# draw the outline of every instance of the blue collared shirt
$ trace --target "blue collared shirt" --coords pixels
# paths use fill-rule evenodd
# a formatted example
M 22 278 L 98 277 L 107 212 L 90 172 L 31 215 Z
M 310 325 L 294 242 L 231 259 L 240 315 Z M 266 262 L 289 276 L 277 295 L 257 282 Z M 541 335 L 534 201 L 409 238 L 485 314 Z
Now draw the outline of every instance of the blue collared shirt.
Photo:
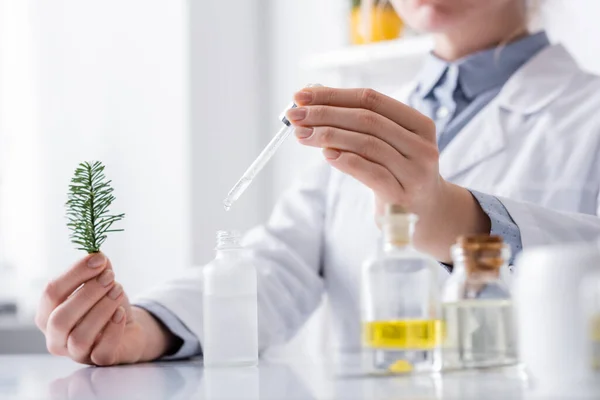
M 511 43 L 502 48 L 483 51 L 469 56 L 456 62 L 448 63 L 431 54 L 418 78 L 418 86 L 411 96 L 410 105 L 434 120 L 436 124 L 440 151 L 457 135 L 464 126 L 498 94 L 504 84 L 514 72 L 535 54 L 549 44 L 546 34 L 542 32 Z M 471 191 L 492 222 L 491 233 L 502 235 L 512 248 L 513 255 L 519 252 L 522 247 L 519 229 L 503 205 L 496 197 L 474 191 Z M 182 340 L 182 345 L 175 353 L 163 358 L 168 359 L 184 358 L 203 353 L 197 337 L 169 310 L 156 302 L 135 304 L 147 310 L 163 323 L 171 332 Z
M 499 93 L 503 86 L 514 73 L 537 53 L 550 44 L 546 32 L 540 32 L 500 47 L 475 53 L 454 62 L 446 62 L 431 53 L 417 79 L 417 85 L 409 99 L 410 105 L 434 120 L 437 130 L 438 147 L 441 152 L 472 119 L 476 115 Z M 500 200 L 493 196 L 475 191 L 471 192 L 491 221 L 491 234 L 501 235 L 512 250 L 511 264 L 515 257 L 522 249 L 520 230 Z
M 503 86 L 514 73 L 537 53 L 550 44 L 546 32 L 540 32 L 508 44 L 502 47 L 490 49 L 475 53 L 454 62 L 447 62 L 430 53 L 417 79 L 417 87 L 410 97 L 410 105 L 434 120 L 437 126 L 439 148 L 441 152 L 458 133 L 476 115 L 499 93 Z

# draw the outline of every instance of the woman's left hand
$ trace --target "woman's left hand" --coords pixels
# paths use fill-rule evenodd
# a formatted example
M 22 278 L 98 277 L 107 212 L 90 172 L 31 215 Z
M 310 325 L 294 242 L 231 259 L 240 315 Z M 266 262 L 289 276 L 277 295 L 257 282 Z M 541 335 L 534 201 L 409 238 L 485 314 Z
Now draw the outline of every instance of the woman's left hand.
M 337 89 L 322 87 L 311 87 L 296 93 L 295 100 L 298 107 L 288 111 L 287 117 L 296 127 L 296 136 L 301 144 L 323 148 L 325 157 L 332 166 L 356 179 L 373 190 L 376 197 L 377 213 L 381 213 L 384 203 L 400 204 L 420 217 L 416 240 L 424 248 L 446 260 L 448 251 L 447 241 L 454 242 L 456 233 L 464 234 L 464 228 L 472 230 L 473 226 L 450 230 L 442 242 L 431 243 L 432 236 L 442 223 L 453 223 L 450 213 L 465 214 L 465 210 L 486 223 L 489 233 L 489 220 L 472 196 L 466 189 L 450 184 L 443 179 L 439 172 L 439 156 L 436 139 L 436 128 L 433 121 L 405 104 L 370 89 Z

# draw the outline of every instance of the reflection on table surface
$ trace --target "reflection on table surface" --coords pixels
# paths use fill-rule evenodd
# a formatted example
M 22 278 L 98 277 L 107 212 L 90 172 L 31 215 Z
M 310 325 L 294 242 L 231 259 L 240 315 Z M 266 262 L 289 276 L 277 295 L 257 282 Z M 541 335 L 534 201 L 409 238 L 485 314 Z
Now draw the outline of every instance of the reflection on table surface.
M 61 399 L 272 399 L 408 399 L 416 400 L 441 399 L 533 399 L 550 397 L 537 395 L 529 387 L 529 383 L 522 369 L 517 367 L 476 371 L 467 371 L 438 375 L 424 375 L 388 377 L 362 376 L 340 373 L 343 369 L 333 363 L 310 360 L 263 360 L 258 368 L 241 368 L 203 369 L 201 360 L 153 363 L 105 368 L 88 367 L 77 364 L 66 359 L 49 356 L 0 356 L 0 398 Z M 575 389 L 568 398 L 599 398 L 600 391 Z

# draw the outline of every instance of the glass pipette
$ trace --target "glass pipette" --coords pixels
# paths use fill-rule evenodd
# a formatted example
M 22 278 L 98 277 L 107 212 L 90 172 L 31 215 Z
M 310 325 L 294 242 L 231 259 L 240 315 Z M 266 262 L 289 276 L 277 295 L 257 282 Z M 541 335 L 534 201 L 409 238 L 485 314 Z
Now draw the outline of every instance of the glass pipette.
M 289 121 L 286 116 L 287 110 L 297 107 L 293 101 L 281 114 L 280 119 L 284 124 L 255 160 L 248 168 L 229 192 L 227 196 L 223 201 L 224 208 L 227 212 L 231 207 L 239 198 L 251 183 L 254 178 L 262 169 L 272 157 L 284 141 L 294 132 L 295 128 Z M 322 86 L 318 84 L 307 85 L 308 87 Z

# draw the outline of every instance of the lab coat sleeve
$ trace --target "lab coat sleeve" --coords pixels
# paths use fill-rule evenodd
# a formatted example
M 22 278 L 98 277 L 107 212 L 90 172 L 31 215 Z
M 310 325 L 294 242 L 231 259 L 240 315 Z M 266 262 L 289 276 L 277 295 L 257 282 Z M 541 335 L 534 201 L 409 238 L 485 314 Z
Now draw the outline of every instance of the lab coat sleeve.
M 264 225 L 255 228 L 246 234 L 243 241 L 257 270 L 258 288 L 259 349 L 264 350 L 270 346 L 282 343 L 292 337 L 320 303 L 324 288 L 321 274 L 323 234 L 328 183 L 330 178 L 330 167 L 324 162 L 310 170 L 289 190 L 281 198 L 276 205 L 269 221 Z M 203 344 L 202 290 L 203 284 L 202 267 L 191 267 L 181 277 L 158 287 L 135 300 L 135 304 L 157 303 L 173 313 Z
M 134 304 L 137 307 L 143 308 L 157 319 L 160 320 L 167 329 L 181 340 L 181 344 L 178 349 L 176 349 L 174 353 L 161 358 L 163 360 L 188 358 L 197 355 L 201 355 L 201 347 L 198 339 L 177 317 L 174 313 L 158 303 L 154 302 L 147 302 Z
M 560 244 L 572 242 L 591 241 L 600 237 L 600 198 L 597 215 L 571 213 L 553 210 L 531 203 L 500 197 L 498 198 L 504 205 L 519 228 L 524 249 L 535 246 Z

